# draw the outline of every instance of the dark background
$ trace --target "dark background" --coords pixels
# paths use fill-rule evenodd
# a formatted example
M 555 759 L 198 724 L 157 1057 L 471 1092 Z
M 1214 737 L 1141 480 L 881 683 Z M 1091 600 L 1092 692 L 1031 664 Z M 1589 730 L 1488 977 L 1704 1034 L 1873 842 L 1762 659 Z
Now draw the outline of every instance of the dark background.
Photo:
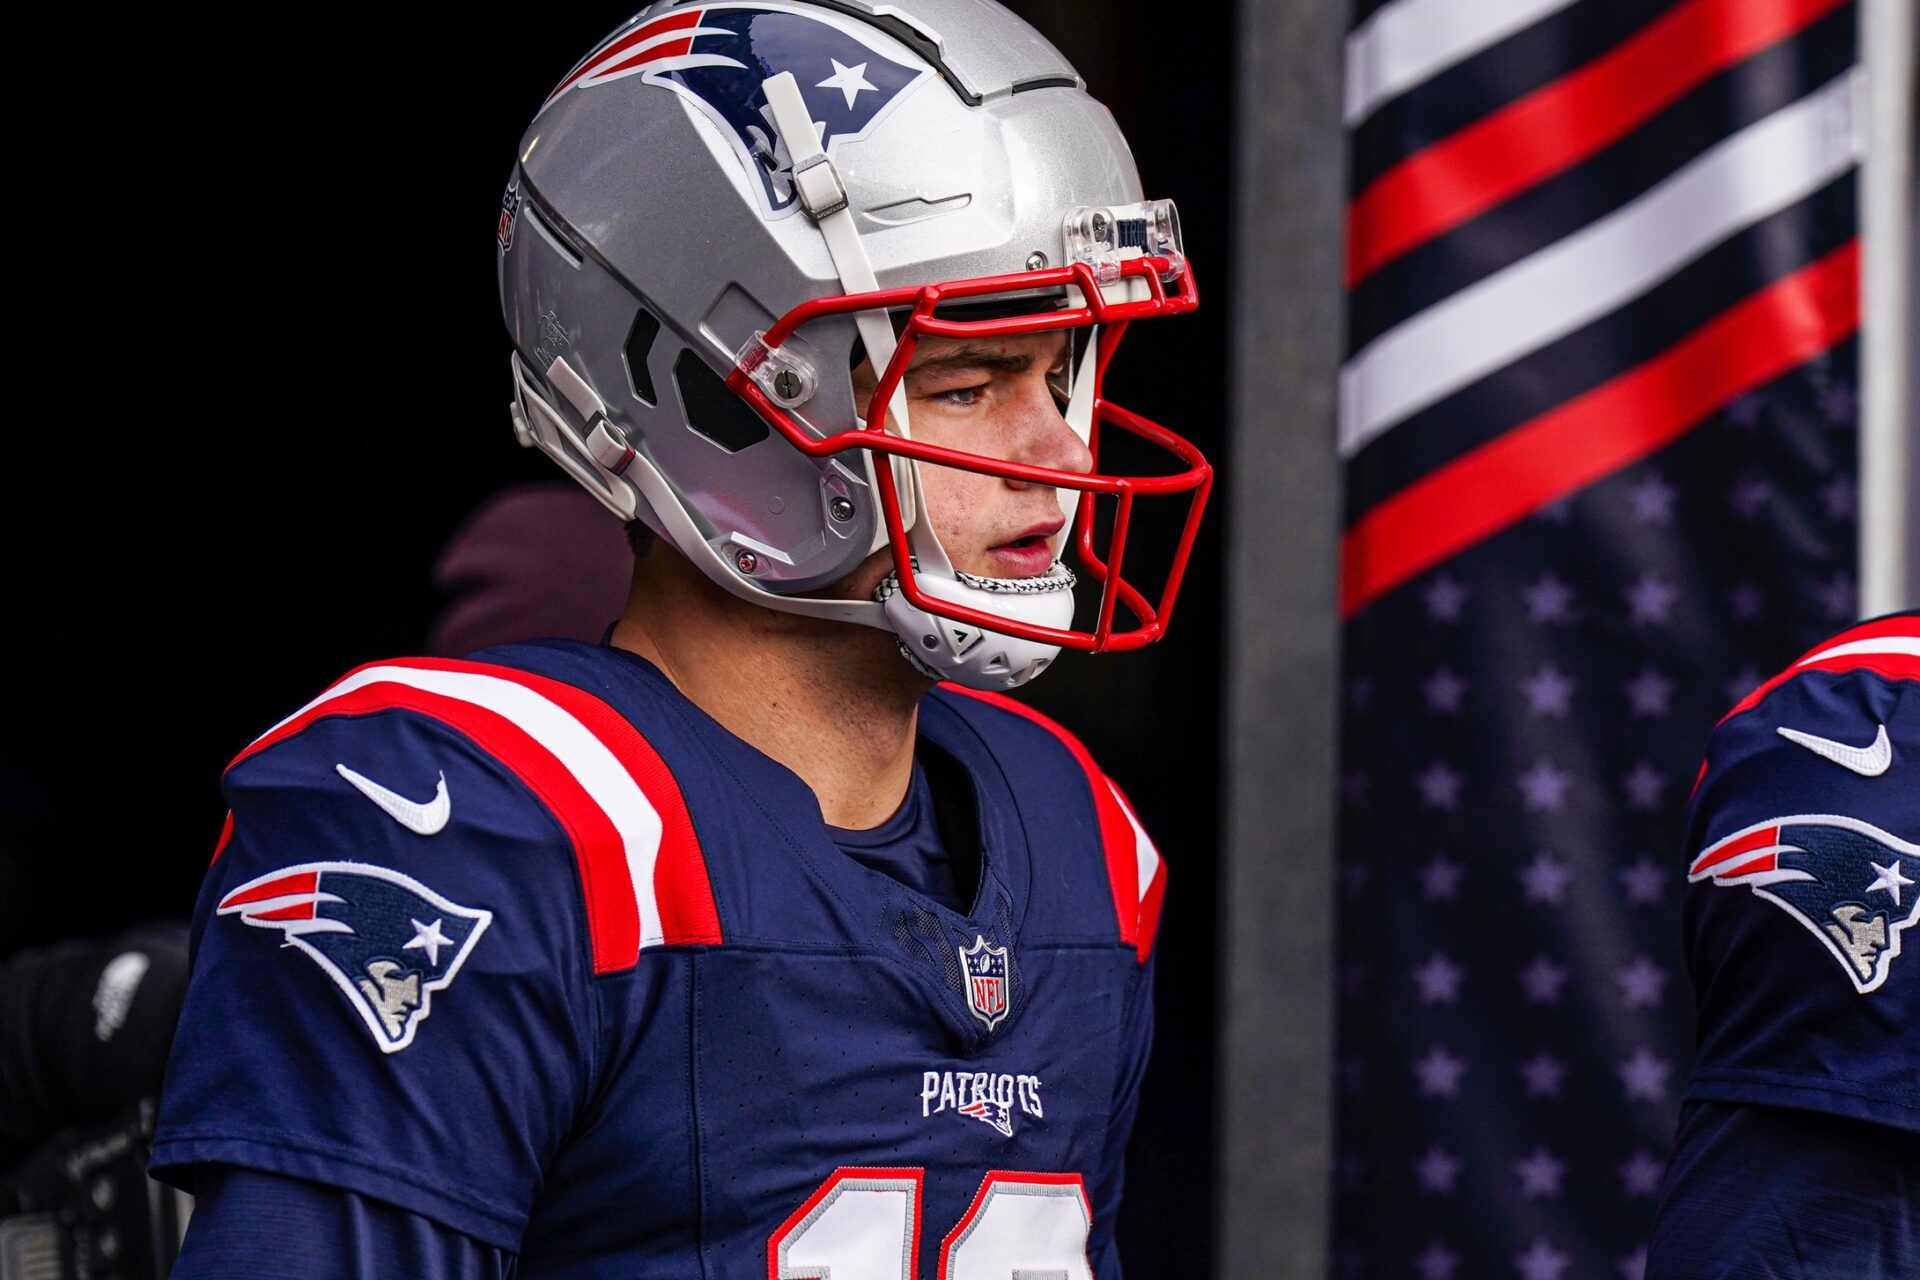
M 105 934 L 138 920 L 187 914 L 222 817 L 217 776 L 234 752 L 353 664 L 417 650 L 437 607 L 428 568 L 462 517 L 504 483 L 559 474 L 511 440 L 507 351 L 495 297 L 493 224 L 517 140 L 547 89 L 630 9 L 614 3 L 545 11 L 538 23 L 404 11 L 302 10 L 212 18 L 178 13 L 68 30 L 48 43 L 16 131 L 11 200 L 14 368 L 5 529 L 15 686 L 0 736 L 0 954 L 65 936 Z M 1136 655 L 1068 658 L 1031 690 L 1031 700 L 1073 727 L 1133 798 L 1167 858 L 1172 878 L 1160 943 L 1159 1036 L 1136 1134 L 1122 1234 L 1131 1276 L 1191 1276 L 1211 1273 L 1221 513 L 1216 504 L 1198 548 L 1170 640 Z M 1230 23 L 1194 20 L 1167 39 L 1164 5 L 1031 0 L 1013 4 L 1071 58 L 1132 140 L 1148 196 L 1176 198 L 1205 302 L 1196 316 L 1136 326 L 1109 376 L 1110 396 L 1190 437 L 1218 464 L 1225 439 Z

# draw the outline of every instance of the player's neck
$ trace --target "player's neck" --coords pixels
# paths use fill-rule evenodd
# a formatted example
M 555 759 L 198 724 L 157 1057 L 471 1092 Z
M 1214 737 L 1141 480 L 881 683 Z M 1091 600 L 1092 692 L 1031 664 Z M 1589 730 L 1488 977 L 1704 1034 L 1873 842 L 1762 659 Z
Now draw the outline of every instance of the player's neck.
M 741 740 L 794 772 L 811 788 L 829 825 L 858 829 L 877 825 L 898 809 L 911 779 L 918 701 L 930 685 L 899 657 L 891 632 L 783 614 L 733 597 L 668 548 L 658 545 L 637 565 L 632 593 L 611 642 L 650 660 L 691 701 Z

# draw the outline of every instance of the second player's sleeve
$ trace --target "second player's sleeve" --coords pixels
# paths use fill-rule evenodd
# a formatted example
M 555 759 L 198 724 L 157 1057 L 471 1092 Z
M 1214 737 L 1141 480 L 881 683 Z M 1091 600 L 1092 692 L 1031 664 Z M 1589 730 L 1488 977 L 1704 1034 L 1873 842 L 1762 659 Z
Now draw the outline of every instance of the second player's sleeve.
M 192 976 L 168 1071 L 152 1159 L 156 1175 L 192 1190 L 212 1166 L 229 1166 L 305 1180 L 381 1200 L 499 1249 L 516 1250 L 545 1167 L 593 1090 L 598 1043 L 581 893 L 569 838 L 521 778 L 461 732 L 414 710 L 322 718 L 241 758 L 224 779 L 231 823 L 196 906 Z

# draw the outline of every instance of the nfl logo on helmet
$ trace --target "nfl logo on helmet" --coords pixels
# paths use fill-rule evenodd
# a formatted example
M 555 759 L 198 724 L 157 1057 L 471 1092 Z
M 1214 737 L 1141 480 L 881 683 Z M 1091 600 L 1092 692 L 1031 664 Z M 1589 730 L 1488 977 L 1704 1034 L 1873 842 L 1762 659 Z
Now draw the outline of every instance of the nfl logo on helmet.
M 983 936 L 976 935 L 976 941 L 971 947 L 958 950 L 963 968 L 965 993 L 970 1011 L 991 1030 L 1006 1016 L 1009 1007 L 1010 981 L 1007 948 L 987 943 Z

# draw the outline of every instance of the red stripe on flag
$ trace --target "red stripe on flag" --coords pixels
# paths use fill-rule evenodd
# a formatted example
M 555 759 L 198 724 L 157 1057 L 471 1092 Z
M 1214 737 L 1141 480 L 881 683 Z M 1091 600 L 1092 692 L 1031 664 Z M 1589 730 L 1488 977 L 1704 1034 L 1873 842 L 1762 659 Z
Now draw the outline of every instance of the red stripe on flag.
M 697 26 L 703 14 L 702 10 L 695 9 L 678 12 L 646 24 L 590 56 L 549 95 L 549 102 L 581 79 L 603 67 L 608 60 L 639 43 L 668 32 Z
M 1376 178 L 1349 206 L 1347 282 L 1349 289 L 1385 264 L 1602 150 L 1715 74 L 1792 35 L 1840 5 L 1845 0 L 1686 0 L 1604 55 L 1403 160 Z
M 1859 251 L 1857 239 L 1741 301 L 1664 352 L 1423 476 L 1364 514 L 1342 539 L 1341 616 L 1350 617 L 1381 594 L 1508 527 L 1534 511 L 1670 444 L 1723 404 L 1829 349 L 1857 329 L 1859 322 Z

